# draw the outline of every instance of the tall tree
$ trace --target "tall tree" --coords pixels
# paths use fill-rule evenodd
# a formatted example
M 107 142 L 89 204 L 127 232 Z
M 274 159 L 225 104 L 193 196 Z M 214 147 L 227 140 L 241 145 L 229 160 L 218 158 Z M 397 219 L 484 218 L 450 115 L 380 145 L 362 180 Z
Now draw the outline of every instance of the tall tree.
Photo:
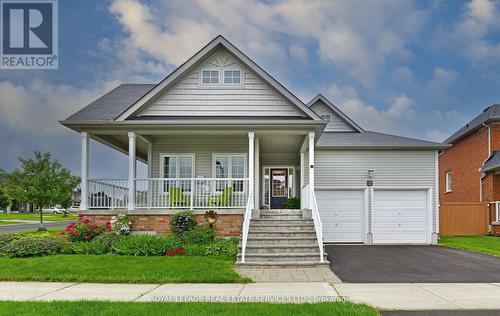
M 0 169 L 0 211 L 4 209 L 10 205 L 10 198 L 7 196 L 3 187 L 3 183 L 6 181 L 7 175 L 4 171 Z
M 34 155 L 34 159 L 27 159 L 19 158 L 21 166 L 8 175 L 7 181 L 5 184 L 5 189 L 9 197 L 21 201 L 29 202 L 37 206 L 40 216 L 40 230 L 45 230 L 43 222 L 43 208 L 66 203 L 71 197 L 72 192 L 80 182 L 80 178 L 72 175 L 68 169 L 64 167 L 56 160 L 51 158 L 51 153 L 42 154 L 35 151 Z

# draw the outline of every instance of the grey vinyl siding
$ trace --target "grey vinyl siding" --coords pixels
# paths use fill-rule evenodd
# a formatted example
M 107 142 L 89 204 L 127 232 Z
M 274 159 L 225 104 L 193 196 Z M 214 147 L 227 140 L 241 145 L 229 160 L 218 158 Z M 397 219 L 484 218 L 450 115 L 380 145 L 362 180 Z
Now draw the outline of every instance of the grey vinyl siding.
M 235 153 L 248 153 L 248 136 L 224 136 L 218 135 L 202 136 L 198 135 L 194 136 L 188 136 L 171 135 L 167 136 L 155 137 L 153 144 L 152 177 L 163 177 L 160 159 L 160 154 L 195 153 L 195 177 L 199 177 L 212 178 L 212 153 L 226 153 L 230 154 Z M 248 174 L 248 156 L 246 169 Z
M 433 193 L 432 199 L 433 211 L 433 231 L 436 231 L 436 216 L 437 202 L 435 198 L 436 164 L 434 150 L 315 150 L 315 187 L 322 187 L 336 186 L 341 187 L 366 187 L 367 175 L 367 169 L 375 169 L 373 181 L 375 188 L 379 186 L 402 187 L 432 187 Z M 305 166 L 305 184 L 309 182 L 309 167 L 308 153 L 306 153 Z
M 306 116 L 298 108 L 267 84 L 251 70 L 241 64 L 224 49 L 220 49 L 211 56 L 206 61 L 189 73 L 164 94 L 145 109 L 140 115 L 147 116 Z M 222 75 L 223 70 L 240 69 L 243 73 L 243 81 L 241 85 L 206 85 L 200 84 L 201 69 L 219 69 Z M 221 74 L 219 82 L 224 82 Z
M 325 131 L 328 132 L 356 132 L 358 131 L 347 123 L 329 107 L 320 100 L 312 105 L 311 109 L 319 115 L 327 114 L 331 116 L 331 122 L 326 126 Z

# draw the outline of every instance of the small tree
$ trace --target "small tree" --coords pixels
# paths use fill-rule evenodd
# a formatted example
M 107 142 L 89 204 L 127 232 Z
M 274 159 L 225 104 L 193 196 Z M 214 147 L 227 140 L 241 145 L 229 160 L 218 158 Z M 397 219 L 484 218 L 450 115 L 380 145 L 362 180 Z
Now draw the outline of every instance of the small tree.
M 0 211 L 6 208 L 10 205 L 10 198 L 7 196 L 3 187 L 3 183 L 6 181 L 7 175 L 7 174 L 0 169 Z
M 50 153 L 40 154 L 42 153 L 34 151 L 34 159 L 27 159 L 19 158 L 22 167 L 18 168 L 8 176 L 5 186 L 6 191 L 9 197 L 17 200 L 30 202 L 37 206 L 40 214 L 40 230 L 45 230 L 43 222 L 43 208 L 53 206 L 57 204 L 65 204 L 71 197 L 72 192 L 80 182 L 80 178 L 72 175 L 68 169 L 64 167 L 56 160 L 52 160 Z

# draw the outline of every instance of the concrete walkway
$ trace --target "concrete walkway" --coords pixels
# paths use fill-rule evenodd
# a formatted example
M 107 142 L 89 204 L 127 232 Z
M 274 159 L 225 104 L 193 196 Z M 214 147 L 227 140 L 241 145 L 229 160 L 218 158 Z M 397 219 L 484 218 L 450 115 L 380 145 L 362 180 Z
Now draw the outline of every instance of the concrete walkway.
M 248 277 L 257 282 L 272 282 L 276 283 L 301 282 L 315 282 L 338 283 L 342 281 L 332 272 L 328 266 L 320 266 L 318 267 L 297 267 L 291 268 L 279 267 L 275 268 L 271 267 L 236 267 L 236 271 L 240 274 Z
M 250 302 L 248 301 L 291 303 L 332 301 L 343 299 L 363 303 L 385 310 L 478 310 L 493 309 L 500 310 L 500 283 L 448 283 L 372 284 L 354 284 L 344 283 L 331 285 L 325 282 L 228 284 L 103 284 L 81 283 L 29 282 L 0 282 L 0 300 L 35 301 L 68 300 L 140 301 L 147 302 L 198 302 L 202 301 L 221 302 Z

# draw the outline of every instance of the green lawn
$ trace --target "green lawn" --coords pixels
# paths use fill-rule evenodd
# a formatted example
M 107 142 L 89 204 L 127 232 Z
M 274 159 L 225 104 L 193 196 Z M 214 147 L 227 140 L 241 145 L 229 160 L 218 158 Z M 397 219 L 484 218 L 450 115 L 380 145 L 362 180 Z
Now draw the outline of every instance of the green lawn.
M 458 236 L 454 237 L 441 237 L 439 241 L 439 245 L 460 249 L 492 255 L 496 256 L 500 256 L 500 237 L 488 236 Z
M 233 268 L 233 260 L 210 257 L 179 256 L 171 257 L 141 257 L 110 255 L 56 255 L 51 256 L 32 258 L 0 258 L 0 280 L 9 281 L 59 281 L 82 282 L 113 283 L 239 283 L 251 281 L 236 273 Z
M 377 310 L 366 305 L 355 304 L 346 302 L 307 304 L 281 304 L 259 303 L 148 303 L 126 302 L 102 302 L 88 301 L 66 302 L 24 302 L 2 301 L 0 305 L 0 315 L 119 315 L 193 315 L 202 316 L 225 315 L 229 316 L 238 315 L 288 315 L 327 315 L 331 316 L 340 315 L 362 316 L 379 315 Z
M 39 221 L 39 214 L 37 213 L 10 213 L 8 214 L 0 213 L 0 220 L 7 220 L 5 219 L 14 220 L 26 220 Z M 76 213 L 68 213 L 66 217 L 63 217 L 63 214 L 56 214 L 44 213 L 43 216 L 44 221 L 59 221 L 74 220 L 76 219 L 78 214 Z

